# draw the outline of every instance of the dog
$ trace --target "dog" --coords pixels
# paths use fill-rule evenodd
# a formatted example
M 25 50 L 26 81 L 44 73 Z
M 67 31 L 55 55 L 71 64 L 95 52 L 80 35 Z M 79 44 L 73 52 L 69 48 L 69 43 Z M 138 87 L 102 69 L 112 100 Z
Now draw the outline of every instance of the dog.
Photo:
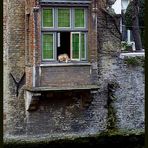
M 60 54 L 58 57 L 58 61 L 61 62 L 66 62 L 67 63 L 70 59 L 68 55 L 64 53 L 65 54 Z

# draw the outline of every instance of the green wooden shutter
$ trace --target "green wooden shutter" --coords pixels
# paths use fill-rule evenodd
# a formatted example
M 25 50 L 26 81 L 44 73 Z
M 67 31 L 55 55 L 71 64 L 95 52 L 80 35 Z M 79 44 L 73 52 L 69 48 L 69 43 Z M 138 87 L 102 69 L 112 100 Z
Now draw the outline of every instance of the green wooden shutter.
M 53 27 L 53 9 L 43 9 L 43 27 Z
M 74 13 L 75 11 L 74 15 L 75 23 L 75 27 L 85 27 L 84 23 L 85 25 L 85 13 L 84 9 L 80 8 L 78 8 L 76 9 L 75 9 Z
M 43 40 L 42 38 L 43 46 L 43 60 L 49 59 L 53 59 L 53 48 L 54 50 L 53 45 L 53 34 L 43 34 Z
M 70 9 L 66 8 L 64 9 L 58 9 L 58 27 L 70 27 Z

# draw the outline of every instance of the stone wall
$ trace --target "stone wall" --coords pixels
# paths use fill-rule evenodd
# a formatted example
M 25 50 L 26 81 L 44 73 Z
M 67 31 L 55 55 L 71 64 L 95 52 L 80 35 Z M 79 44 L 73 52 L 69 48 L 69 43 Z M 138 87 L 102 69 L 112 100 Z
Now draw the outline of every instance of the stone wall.
M 127 131 L 127 134 L 130 130 L 139 131 L 144 131 L 144 71 L 143 62 L 144 56 L 141 61 L 140 64 L 136 64 L 136 60 L 131 61 L 129 57 L 129 63 L 126 58 L 124 59 L 120 58 L 121 49 L 120 44 L 120 35 L 117 30 L 115 23 L 112 17 L 111 17 L 101 9 L 106 7 L 102 0 L 102 6 L 104 5 L 104 7 L 99 8 L 98 15 L 98 56 L 98 83 L 100 87 L 99 91 L 101 95 L 102 94 L 107 94 L 108 96 L 103 96 L 103 98 L 107 98 L 106 106 L 108 109 L 108 113 L 107 128 L 115 130 Z M 110 92 L 109 84 L 111 86 L 112 92 Z M 110 98 L 110 93 L 112 94 Z M 118 21 L 118 16 L 117 19 Z
M 108 123 L 110 124 L 114 124 L 114 125 L 113 129 L 122 130 L 136 130 L 143 131 L 144 129 L 144 77 L 144 68 L 140 65 L 136 65 L 128 63 L 127 64 L 125 59 L 120 59 L 119 55 L 115 56 L 109 55 L 100 55 L 99 60 L 102 64 L 103 65 L 99 65 L 99 69 L 101 69 L 101 72 L 99 73 L 100 81 L 98 81 L 102 84 L 102 92 L 100 88 L 101 93 L 104 92 L 108 93 L 108 84 L 114 85 L 113 86 L 113 94 L 111 100 L 108 100 L 107 103 L 108 105 L 108 101 L 110 101 L 110 106 L 107 105 L 108 109 L 111 107 L 113 113 L 108 115 L 113 117 L 114 118 L 110 121 L 114 123 Z
M 116 80 L 118 81 L 119 86 L 117 89 L 115 94 L 116 98 L 114 102 L 114 105 L 116 112 L 117 127 L 121 129 L 133 130 L 137 130 L 141 129 L 144 130 L 144 120 L 145 122 L 144 111 L 145 111 L 144 106 L 145 102 L 144 101 L 145 91 L 144 93 L 145 82 L 145 78 L 143 64 L 145 63 L 136 64 L 136 60 L 134 61 L 135 60 L 131 57 L 127 60 L 126 59 L 118 61 L 119 69 L 115 71 L 117 72 L 116 76 Z M 133 63 L 129 62 L 133 60 Z M 138 57 L 135 57 L 135 59 L 137 58 L 138 60 Z M 130 61 L 128 62 L 127 62 L 128 60 Z

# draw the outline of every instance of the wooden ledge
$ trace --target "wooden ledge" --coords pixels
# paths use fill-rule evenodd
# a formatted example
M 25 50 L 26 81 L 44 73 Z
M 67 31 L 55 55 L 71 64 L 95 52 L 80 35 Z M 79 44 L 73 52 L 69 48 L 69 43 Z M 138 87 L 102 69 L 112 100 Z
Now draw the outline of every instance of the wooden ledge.
M 41 92 L 45 91 L 43 92 L 48 91 L 66 91 L 81 90 L 97 90 L 100 88 L 96 85 L 80 85 L 78 86 L 67 86 L 69 87 L 64 86 L 63 88 L 63 86 L 59 87 L 61 86 L 57 87 L 34 87 L 30 88 L 26 87 L 26 90 L 32 92 Z

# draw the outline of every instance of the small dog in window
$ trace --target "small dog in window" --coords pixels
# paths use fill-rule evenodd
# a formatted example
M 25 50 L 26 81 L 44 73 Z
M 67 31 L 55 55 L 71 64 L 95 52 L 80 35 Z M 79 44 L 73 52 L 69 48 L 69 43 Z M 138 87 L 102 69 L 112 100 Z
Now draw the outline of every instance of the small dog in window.
M 58 61 L 61 62 L 66 62 L 67 63 L 70 59 L 68 55 L 66 54 L 60 54 L 58 57 Z

